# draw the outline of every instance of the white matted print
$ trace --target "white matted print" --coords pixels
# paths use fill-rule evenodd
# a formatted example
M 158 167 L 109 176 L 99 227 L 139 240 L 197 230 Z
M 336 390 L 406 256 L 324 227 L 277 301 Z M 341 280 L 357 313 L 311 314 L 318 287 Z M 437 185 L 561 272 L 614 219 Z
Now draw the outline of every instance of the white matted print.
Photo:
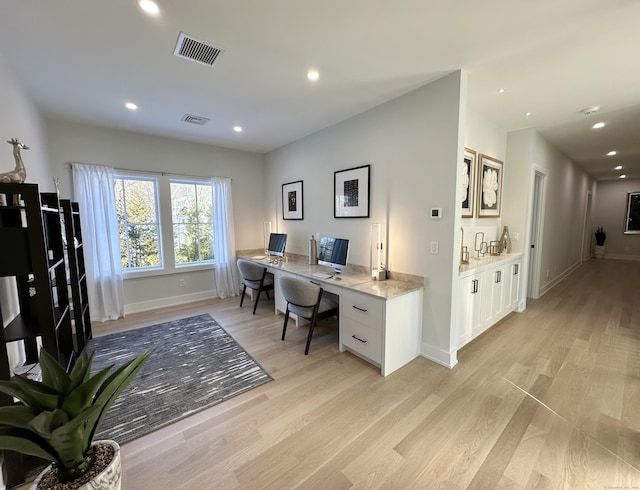
M 369 218 L 370 176 L 370 165 L 365 165 L 360 167 L 334 172 L 334 218 Z
M 463 218 L 472 218 L 474 215 L 475 193 L 476 179 L 476 152 L 473 150 L 465 147 L 463 156 L 461 180 L 462 200 L 461 209 Z
M 503 175 L 503 162 L 489 156 L 481 154 L 479 158 L 478 177 L 478 196 L 477 215 L 479 218 L 488 217 L 499 217 L 501 213 L 502 181 Z
M 283 215 L 283 219 L 288 220 L 303 220 L 303 181 L 297 181 L 282 185 L 282 195 Z

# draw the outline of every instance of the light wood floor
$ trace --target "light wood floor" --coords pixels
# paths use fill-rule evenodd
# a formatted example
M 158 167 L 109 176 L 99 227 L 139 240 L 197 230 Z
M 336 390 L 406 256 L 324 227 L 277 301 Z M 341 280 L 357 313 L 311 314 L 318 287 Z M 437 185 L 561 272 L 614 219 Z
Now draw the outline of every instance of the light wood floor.
M 273 315 L 273 302 L 263 302 L 253 317 L 249 301 L 240 310 L 237 297 L 130 317 L 93 330 L 99 335 L 208 311 L 275 379 L 268 384 L 123 446 L 124 489 L 260 488 L 283 489 L 410 488 L 483 489 L 506 488 L 640 488 L 640 262 L 591 260 L 538 301 L 530 300 L 525 312 L 513 314 L 458 352 L 459 363 L 452 371 L 420 357 L 384 379 L 375 368 L 348 353 L 338 353 L 335 325 L 323 321 L 307 358 L 303 354 L 306 328 L 291 328 L 286 342 L 279 341 L 283 317 Z

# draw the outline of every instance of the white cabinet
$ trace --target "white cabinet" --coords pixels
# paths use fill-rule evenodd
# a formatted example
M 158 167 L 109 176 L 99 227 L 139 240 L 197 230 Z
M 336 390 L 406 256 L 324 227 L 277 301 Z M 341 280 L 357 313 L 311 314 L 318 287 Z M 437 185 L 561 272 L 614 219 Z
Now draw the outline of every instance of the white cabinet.
M 513 257 L 489 260 L 484 264 L 474 269 L 465 271 L 459 278 L 459 296 L 456 329 L 456 341 L 458 349 L 482 333 L 508 314 L 516 309 L 518 305 L 520 292 L 520 280 L 521 254 Z
M 384 298 L 358 292 L 351 289 L 343 289 L 340 301 L 340 351 L 346 349 L 370 362 L 380 366 L 382 375 L 385 376 L 406 364 L 418 356 L 419 341 L 422 317 L 422 304 L 423 290 L 418 290 L 392 298 Z

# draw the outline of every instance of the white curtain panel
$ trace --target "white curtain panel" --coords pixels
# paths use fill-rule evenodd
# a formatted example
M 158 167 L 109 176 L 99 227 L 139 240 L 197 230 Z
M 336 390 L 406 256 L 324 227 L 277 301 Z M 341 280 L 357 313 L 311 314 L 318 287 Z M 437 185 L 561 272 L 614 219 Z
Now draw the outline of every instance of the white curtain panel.
M 240 286 L 239 275 L 236 263 L 234 226 L 231 184 L 231 178 L 212 177 L 213 191 L 214 250 L 215 258 L 215 277 L 217 293 L 220 298 L 238 295 Z
M 72 163 L 74 196 L 79 205 L 82 224 L 82 230 L 85 264 L 91 319 L 97 321 L 114 320 L 124 316 L 124 293 L 114 188 L 114 171 L 111 167 Z

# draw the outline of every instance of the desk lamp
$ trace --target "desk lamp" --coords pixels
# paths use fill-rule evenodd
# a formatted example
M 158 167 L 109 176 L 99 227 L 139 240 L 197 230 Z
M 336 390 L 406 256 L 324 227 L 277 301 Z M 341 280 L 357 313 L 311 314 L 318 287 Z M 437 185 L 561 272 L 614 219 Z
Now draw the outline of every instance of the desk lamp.
M 372 223 L 370 230 L 370 275 L 375 280 L 385 280 L 387 277 L 387 272 L 384 265 L 381 261 L 382 257 L 383 244 L 381 241 L 381 223 Z

